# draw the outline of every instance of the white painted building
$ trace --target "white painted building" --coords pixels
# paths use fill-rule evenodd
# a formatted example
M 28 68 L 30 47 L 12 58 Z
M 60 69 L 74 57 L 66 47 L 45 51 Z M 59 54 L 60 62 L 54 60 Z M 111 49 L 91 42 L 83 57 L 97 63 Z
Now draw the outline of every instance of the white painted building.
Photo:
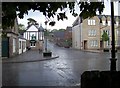
M 21 37 L 19 37 L 19 54 L 26 52 L 26 39 L 25 39 Z
M 77 36 L 80 36 L 80 29 L 79 25 L 77 25 L 73 27 L 72 30 L 72 37 L 73 41 L 72 42 L 73 46 L 72 44 L 73 48 L 78 49 L 82 48 L 80 46 L 80 37 Z
M 27 40 L 27 44 L 26 47 L 28 47 L 32 49 L 38 49 L 42 48 L 42 47 L 43 43 L 42 45 L 44 38 L 44 29 L 41 24 L 40 27 L 39 27 L 35 25 L 30 25 L 26 30 L 23 35 L 23 37 Z
M 83 48 L 82 41 L 83 40 L 82 37 L 82 24 L 80 18 L 79 17 L 74 21 L 72 29 L 72 47 L 76 49 L 82 49 Z

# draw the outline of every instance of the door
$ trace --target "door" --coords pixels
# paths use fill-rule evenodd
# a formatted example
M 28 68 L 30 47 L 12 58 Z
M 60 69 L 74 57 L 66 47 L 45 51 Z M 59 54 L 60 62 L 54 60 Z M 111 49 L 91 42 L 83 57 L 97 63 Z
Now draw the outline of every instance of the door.
M 100 49 L 103 49 L 103 41 L 100 41 Z
M 2 57 L 9 57 L 9 38 L 7 36 L 6 38 L 2 38 Z
M 87 49 L 87 40 L 84 40 L 84 49 Z

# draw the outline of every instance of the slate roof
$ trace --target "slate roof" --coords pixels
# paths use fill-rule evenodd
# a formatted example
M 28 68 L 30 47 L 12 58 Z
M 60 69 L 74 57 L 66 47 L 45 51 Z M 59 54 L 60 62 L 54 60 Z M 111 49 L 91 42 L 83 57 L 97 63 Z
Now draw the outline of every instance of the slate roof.
M 53 36 L 59 38 L 63 39 L 65 34 L 65 32 L 63 31 L 57 31 L 53 33 L 55 35 Z
M 40 31 L 44 31 L 44 29 L 41 24 L 38 30 Z

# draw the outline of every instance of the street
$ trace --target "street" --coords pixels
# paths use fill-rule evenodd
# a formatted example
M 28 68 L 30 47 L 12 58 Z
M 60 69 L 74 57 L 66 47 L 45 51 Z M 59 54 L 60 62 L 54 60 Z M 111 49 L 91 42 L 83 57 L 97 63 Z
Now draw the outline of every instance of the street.
M 81 75 L 84 71 L 88 71 L 95 70 L 104 71 L 109 70 L 110 62 L 109 60 L 111 56 L 109 52 L 93 52 L 95 53 L 91 52 L 83 51 L 72 49 L 67 48 L 59 47 L 51 43 L 48 43 L 48 47 L 51 51 L 59 56 L 59 58 L 54 59 L 50 60 L 34 62 L 22 63 L 3 63 L 3 70 L 2 75 L 3 85 L 6 86 L 78 86 L 80 85 L 80 81 Z M 120 65 L 118 65 L 120 62 L 117 60 L 117 69 L 119 69 L 120 71 Z M 120 57 L 120 53 L 117 54 L 117 59 Z M 28 58 L 30 57 L 29 55 Z M 29 54 L 29 51 L 28 52 Z

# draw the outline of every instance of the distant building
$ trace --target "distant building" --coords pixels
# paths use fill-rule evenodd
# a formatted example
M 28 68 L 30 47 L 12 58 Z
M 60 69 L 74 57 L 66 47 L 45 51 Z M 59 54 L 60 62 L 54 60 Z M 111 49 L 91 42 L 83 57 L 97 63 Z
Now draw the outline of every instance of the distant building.
M 67 26 L 65 32 L 65 39 L 71 39 L 72 37 L 72 27 Z
M 55 41 L 56 45 L 63 47 L 64 45 L 64 40 L 65 36 L 64 38 L 65 32 L 63 31 L 56 31 L 53 33 L 54 39 L 54 43 Z
M 96 16 L 95 16 L 91 18 L 84 19 L 84 20 L 80 17 L 77 18 L 74 22 L 72 28 L 72 47 L 76 49 L 80 49 L 84 50 L 89 49 L 103 49 L 103 45 L 105 49 L 106 48 L 111 48 L 111 17 L 108 15 L 98 15 Z M 115 43 L 117 47 L 119 45 L 119 41 L 118 37 L 120 22 L 120 17 L 118 16 L 113 17 L 115 18 Z M 104 31 L 108 34 L 109 38 L 109 40 L 104 43 L 103 43 L 102 39 L 103 31 Z
M 65 32 L 64 38 L 66 43 L 65 46 L 66 47 L 72 47 L 72 27 L 68 26 L 67 25 Z
M 41 24 L 40 27 L 37 26 L 33 24 L 29 26 L 24 33 L 23 36 L 27 41 L 26 47 L 29 48 L 34 49 L 38 49 L 42 48 L 42 45 L 44 37 L 44 29 Z

